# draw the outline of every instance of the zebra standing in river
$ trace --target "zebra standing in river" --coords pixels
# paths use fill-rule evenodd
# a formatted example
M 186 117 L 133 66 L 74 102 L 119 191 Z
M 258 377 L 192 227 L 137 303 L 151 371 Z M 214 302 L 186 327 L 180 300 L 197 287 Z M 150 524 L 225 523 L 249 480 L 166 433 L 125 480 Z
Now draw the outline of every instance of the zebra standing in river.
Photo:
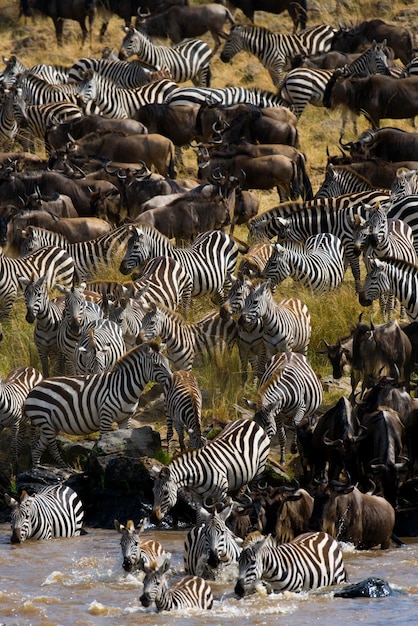
M 184 248 L 175 247 L 169 239 L 152 226 L 143 224 L 136 227 L 129 226 L 130 237 L 125 255 L 121 262 L 120 269 L 121 273 L 126 275 L 148 259 L 160 256 L 168 256 L 180 262 L 193 281 L 192 296 L 208 294 L 213 300 L 218 302 L 223 300 L 231 285 L 231 277 L 235 269 L 239 250 L 238 244 L 228 235 L 219 230 L 211 231 L 198 235 L 191 246 Z
M 155 471 L 156 477 L 153 490 L 154 499 L 151 522 L 160 523 L 169 509 L 176 504 L 179 491 L 186 490 L 191 493 L 194 500 L 200 501 L 204 498 L 213 497 L 215 501 L 224 501 L 229 493 L 236 491 L 262 474 L 270 451 L 270 440 L 262 427 L 247 419 L 239 419 L 228 424 L 218 436 L 202 448 L 188 451 L 172 460 L 167 466 Z
M 201 432 L 202 393 L 196 378 L 190 371 L 180 370 L 172 373 L 171 377 L 167 379 L 164 389 L 164 407 L 167 425 L 167 450 L 170 451 L 170 447 L 173 437 L 174 428 L 177 433 L 180 446 L 181 452 L 185 451 L 184 432 L 185 430 L 189 436 L 189 448 L 199 448 L 204 446 L 206 441 Z
M 30 390 L 44 378 L 39 371 L 32 367 L 19 367 L 12 370 L 4 380 L 0 377 L 0 426 L 10 428 L 12 437 L 11 444 L 11 448 L 13 464 L 13 471 L 17 473 L 19 452 L 24 433 L 24 429 L 26 425 L 22 418 L 22 414 L 23 404 Z
M 234 592 L 241 597 L 250 592 L 262 587 L 268 591 L 282 591 L 298 592 L 346 582 L 346 574 L 341 550 L 337 541 L 325 532 L 310 532 L 298 536 L 289 543 L 278 545 L 270 535 L 266 537 L 258 533 L 250 544 L 244 547 L 239 559 L 239 573 Z
M 33 431 L 32 446 L 32 466 L 38 466 L 44 450 L 48 447 L 55 462 L 61 467 L 67 467 L 62 457 L 57 444 L 57 436 L 60 431 L 79 436 L 98 431 L 102 434 L 110 431 L 113 422 L 117 422 L 121 428 L 129 428 L 131 415 L 136 411 L 139 401 L 139 397 L 150 380 L 163 384 L 171 373 L 166 359 L 160 353 L 156 345 L 144 344 L 133 349 L 120 358 L 110 372 L 78 377 L 60 377 L 45 379 L 28 394 L 23 411 L 24 419 L 30 419 Z
M 228 63 L 239 51 L 245 50 L 255 55 L 269 72 L 273 82 L 276 87 L 280 86 L 284 70 L 288 69 L 289 59 L 300 54 L 314 54 L 326 51 L 330 48 L 332 39 L 335 33 L 334 29 L 326 25 L 321 25 L 307 30 L 302 38 L 301 34 L 292 35 L 277 33 L 273 33 L 264 27 L 248 25 L 238 25 L 232 27 L 220 56 L 222 62 Z
M 178 87 L 177 83 L 170 79 L 165 79 L 157 80 L 136 88 L 125 88 L 115 85 L 111 79 L 96 72 L 87 71 L 85 75 L 79 84 L 79 97 L 86 107 L 93 103 L 99 110 L 101 115 L 110 118 L 124 118 L 135 119 L 135 115 L 139 108 L 147 104 L 153 104 L 164 103 L 171 94 L 176 91 Z
M 54 537 L 69 537 L 81 535 L 84 516 L 82 503 L 76 492 L 66 485 L 60 484 L 45 487 L 33 495 L 28 495 L 26 491 L 22 492 L 20 502 L 5 493 L 6 503 L 12 508 L 11 519 L 12 532 L 11 543 L 21 543 L 30 538 L 37 539 L 50 539 Z
M 208 582 L 203 578 L 196 576 L 187 576 L 178 580 L 169 588 L 166 573 L 170 566 L 170 559 L 166 557 L 159 557 L 148 565 L 144 563 L 144 570 L 146 574 L 143 584 L 143 592 L 140 598 L 141 604 L 147 608 L 154 601 L 158 611 L 168 611 L 174 609 L 186 609 L 190 608 L 211 609 L 213 604 L 213 596 L 211 588 Z
M 139 569 L 145 563 L 150 563 L 159 556 L 168 554 L 157 540 L 149 539 L 141 540 L 147 521 L 144 517 L 136 528 L 133 520 L 128 520 L 126 525 L 121 524 L 118 520 L 114 519 L 114 524 L 115 528 L 121 535 L 120 543 L 122 552 L 123 561 L 122 566 L 125 571 L 130 572 L 135 569 Z
M 316 294 L 323 294 L 335 289 L 340 285 L 343 280 L 345 272 L 344 253 L 340 239 L 330 233 L 321 233 L 308 238 L 305 243 L 305 250 L 301 252 L 295 251 L 278 244 L 273 245 L 273 250 L 261 274 L 262 278 L 269 279 L 272 286 L 276 285 L 289 277 L 302 284 L 305 288 L 310 289 Z
M 256 403 L 248 403 L 251 408 L 255 409 L 254 421 L 264 428 L 270 439 L 278 432 L 280 448 L 280 463 L 285 463 L 286 432 L 283 417 L 291 421 L 291 426 L 297 427 L 303 418 L 310 418 L 322 403 L 323 393 L 322 384 L 305 357 L 297 352 L 286 352 L 273 356 L 267 364 L 259 383 Z M 296 431 L 295 432 L 291 450 L 294 454 L 297 450 L 297 435 Z
M 213 53 L 209 45 L 200 39 L 187 39 L 171 47 L 158 45 L 154 45 L 150 37 L 142 31 L 138 30 L 131 26 L 124 29 L 126 33 L 121 45 L 118 58 L 127 58 L 134 55 L 147 66 L 159 71 L 167 72 L 173 81 L 180 83 L 190 80 L 197 86 L 209 87 L 211 78 L 210 63 Z

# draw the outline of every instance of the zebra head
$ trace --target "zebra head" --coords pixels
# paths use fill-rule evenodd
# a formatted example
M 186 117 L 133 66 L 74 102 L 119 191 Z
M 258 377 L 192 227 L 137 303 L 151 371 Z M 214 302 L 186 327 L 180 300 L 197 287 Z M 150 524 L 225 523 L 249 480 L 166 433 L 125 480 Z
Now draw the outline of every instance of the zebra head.
M 12 530 L 11 543 L 23 543 L 32 533 L 32 523 L 31 510 L 34 497 L 28 495 L 26 491 L 23 491 L 21 495 L 20 502 L 7 494 L 5 494 L 6 503 L 12 508 L 11 517 L 11 526 Z
M 366 277 L 364 285 L 359 291 L 359 303 L 363 306 L 370 306 L 374 300 L 378 299 L 381 295 L 390 291 L 390 282 L 386 271 L 387 263 L 376 258 L 370 258 L 370 264 L 371 268 Z
M 124 28 L 125 34 L 118 55 L 119 60 L 126 60 L 135 54 L 140 54 L 145 42 L 147 42 L 148 38 L 143 32 L 138 30 L 132 26 Z
M 225 523 L 231 513 L 234 506 L 233 501 L 231 503 L 218 512 L 216 506 L 213 507 L 211 513 L 202 508 L 200 512 L 204 520 L 207 551 L 207 565 L 211 568 L 218 568 L 222 562 L 226 565 L 236 561 L 241 550 L 236 543 L 232 533 Z
M 249 28 L 245 26 L 232 26 L 230 33 L 227 37 L 226 42 L 220 56 L 221 61 L 225 63 L 230 62 L 233 57 L 238 53 L 244 49 L 244 42 L 243 37 Z
M 373 247 L 377 247 L 387 238 L 388 234 L 388 222 L 386 210 L 380 205 L 378 205 L 370 210 L 368 224 L 369 222 L 369 244 Z
M 270 280 L 271 285 L 274 287 L 286 279 L 291 274 L 290 260 L 288 252 L 284 247 L 279 244 L 275 244 L 273 247 L 273 251 L 261 274 L 262 278 Z
M 140 336 L 143 341 L 151 341 L 155 339 L 160 335 L 161 327 L 164 317 L 162 309 L 153 302 L 149 302 L 143 307 L 146 312 L 142 320 Z
M 24 295 L 27 312 L 25 318 L 28 323 L 34 323 L 34 322 L 38 315 L 44 308 L 45 303 L 48 297 L 48 292 L 45 283 L 46 279 L 45 275 L 36 280 L 34 274 L 30 280 L 23 276 L 19 277 L 19 283 L 24 291 Z
M 133 270 L 150 257 L 150 251 L 145 234 L 142 230 L 131 225 L 128 228 L 131 234 L 130 238 L 129 238 L 126 251 L 120 265 L 119 270 L 122 274 L 126 275 L 133 271 Z
M 238 577 L 234 591 L 239 597 L 243 597 L 247 593 L 254 591 L 260 583 L 264 569 L 263 562 L 264 549 L 272 540 L 270 535 L 266 537 L 255 531 L 246 538 L 245 543 L 249 540 L 249 545 L 246 544 L 240 555 L 238 563 L 239 569 Z
M 87 104 L 92 101 L 96 101 L 98 95 L 99 89 L 100 75 L 92 70 L 89 69 L 84 72 L 82 80 L 80 81 L 79 88 L 78 98 L 82 103 Z
M 268 282 L 260 281 L 256 281 L 245 299 L 239 320 L 239 324 L 244 327 L 247 325 L 253 325 L 262 318 L 266 311 L 269 298 L 273 298 L 270 290 Z
M 65 294 L 64 317 L 66 320 L 70 329 L 74 332 L 80 331 L 83 324 L 86 307 L 86 300 L 84 295 L 84 291 L 86 284 L 82 283 L 79 287 L 75 287 L 67 288 L 61 285 L 57 285 L 58 290 Z
M 279 402 L 277 401 L 259 407 L 256 411 L 254 417 L 254 422 L 260 425 L 265 431 L 267 435 L 270 439 L 277 433 L 277 428 L 276 415 L 278 419 L 281 407 Z
M 164 467 L 159 471 L 154 469 L 155 480 L 153 490 L 154 498 L 153 509 L 150 518 L 151 522 L 155 524 L 159 524 L 169 509 L 170 509 L 176 504 L 178 495 L 178 487 L 175 481 L 171 476 L 169 467 Z
M 140 533 L 144 530 L 145 524 L 145 520 L 144 518 L 136 529 L 133 520 L 128 520 L 125 526 L 115 519 L 114 522 L 115 529 L 121 534 L 120 545 L 121 545 L 123 561 L 122 565 L 124 570 L 129 572 L 132 571 L 135 566 L 139 566 L 140 556 L 141 556 L 140 545 Z
M 352 219 L 351 222 L 353 237 L 353 251 L 356 256 L 359 256 L 361 253 L 367 246 L 369 242 L 369 221 L 357 214 L 355 214 Z
M 165 574 L 168 570 L 170 566 L 170 560 L 167 556 L 163 555 L 148 564 L 144 562 L 143 567 L 146 575 L 143 584 L 143 592 L 140 598 L 141 604 L 146 607 L 150 606 L 153 602 L 161 600 L 163 595 L 167 590 L 168 586 Z

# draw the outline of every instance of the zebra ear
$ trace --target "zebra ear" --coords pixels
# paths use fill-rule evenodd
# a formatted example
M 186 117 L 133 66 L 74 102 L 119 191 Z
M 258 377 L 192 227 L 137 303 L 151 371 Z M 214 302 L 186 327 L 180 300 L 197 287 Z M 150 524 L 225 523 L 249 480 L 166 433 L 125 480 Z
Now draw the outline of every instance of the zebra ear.
M 6 503 L 8 506 L 13 508 L 18 506 L 18 501 L 7 493 L 5 493 L 5 499 Z
M 140 533 L 144 532 L 148 524 L 149 519 L 146 517 L 142 519 L 136 527 L 136 528 L 139 534 Z
M 122 533 L 122 532 L 125 527 L 124 525 L 119 522 L 119 521 L 120 520 L 114 519 L 114 526 L 116 530 L 120 533 Z

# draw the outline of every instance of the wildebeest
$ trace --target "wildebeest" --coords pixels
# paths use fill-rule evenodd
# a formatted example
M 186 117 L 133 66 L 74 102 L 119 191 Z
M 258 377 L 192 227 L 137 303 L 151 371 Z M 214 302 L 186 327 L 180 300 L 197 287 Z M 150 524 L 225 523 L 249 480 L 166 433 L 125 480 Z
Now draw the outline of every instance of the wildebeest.
M 293 32 L 295 33 L 299 30 L 305 29 L 307 22 L 307 7 L 306 0 L 298 0 L 294 1 L 290 0 L 229 0 L 230 4 L 239 9 L 253 22 L 254 20 L 254 15 L 256 11 L 261 11 L 279 14 L 287 10 L 293 22 Z M 225 0 L 216 0 L 222 4 L 225 4 Z
M 65 19 L 75 20 L 79 23 L 82 33 L 82 45 L 84 45 L 88 32 L 92 33 L 92 28 L 96 11 L 95 2 L 92 0 L 67 0 L 64 2 L 51 2 L 48 0 L 21 0 L 21 11 L 26 16 L 32 16 L 34 11 L 38 11 L 50 17 L 53 21 L 58 45 L 62 45 L 63 24 Z M 88 19 L 89 29 L 86 26 L 86 19 Z
M 127 135 L 112 132 L 103 134 L 91 133 L 83 137 L 74 143 L 70 142 L 69 151 L 76 154 L 93 155 L 100 155 L 114 161 L 124 162 L 144 162 L 149 168 L 154 167 L 162 175 L 175 178 L 174 161 L 174 146 L 171 140 L 159 134 L 143 134 Z
M 372 19 L 361 23 L 351 28 L 347 27 L 341 27 L 335 34 L 330 49 L 345 52 L 355 52 L 361 49 L 366 43 L 374 41 L 381 42 L 387 39 L 387 45 L 393 50 L 395 58 L 399 58 L 404 64 L 408 63 L 414 55 L 414 46 L 411 32 L 406 28 L 400 25 L 388 24 L 380 19 Z
M 263 499 L 261 509 L 259 516 L 259 529 L 264 535 L 272 534 L 276 539 L 277 543 L 286 543 L 293 540 L 297 536 L 309 530 L 309 520 L 311 516 L 313 508 L 313 497 L 304 489 L 299 488 L 299 486 L 290 486 L 285 485 L 274 488 L 268 487 Z
M 414 118 L 418 113 L 418 76 L 399 79 L 391 76 L 373 75 L 366 77 L 343 77 L 340 70 L 335 70 L 334 75 L 330 80 L 324 93 L 324 106 L 330 108 L 342 107 L 358 115 L 363 113 L 374 129 L 379 127 L 381 119 L 407 119 Z M 401 158 L 406 159 L 405 155 Z
M 385 127 L 366 131 L 360 135 L 356 141 L 344 143 L 340 142 L 344 150 L 349 150 L 352 158 L 356 161 L 375 158 L 390 162 L 398 162 L 406 160 L 414 161 L 418 161 L 418 133 L 406 131 L 401 129 L 390 127 Z
M 168 38 L 174 43 L 178 43 L 184 39 L 199 37 L 209 30 L 215 42 L 215 51 L 221 44 L 219 33 L 224 33 L 223 29 L 226 23 L 236 24 L 228 8 L 214 3 L 210 3 L 201 5 L 187 6 L 182 5 L 170 6 L 155 14 L 145 13 L 140 6 L 136 23 L 136 28 L 140 28 L 151 37 Z

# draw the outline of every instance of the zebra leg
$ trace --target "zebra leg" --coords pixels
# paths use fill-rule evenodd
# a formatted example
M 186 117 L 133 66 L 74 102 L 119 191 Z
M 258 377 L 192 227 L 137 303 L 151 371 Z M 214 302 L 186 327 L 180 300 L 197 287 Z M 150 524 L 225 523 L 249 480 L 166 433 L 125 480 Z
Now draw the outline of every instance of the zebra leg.
M 285 460 L 286 444 L 287 438 L 285 428 L 283 421 L 279 420 L 277 424 L 277 432 L 279 440 L 280 454 L 280 464 L 283 465 L 285 464 Z

